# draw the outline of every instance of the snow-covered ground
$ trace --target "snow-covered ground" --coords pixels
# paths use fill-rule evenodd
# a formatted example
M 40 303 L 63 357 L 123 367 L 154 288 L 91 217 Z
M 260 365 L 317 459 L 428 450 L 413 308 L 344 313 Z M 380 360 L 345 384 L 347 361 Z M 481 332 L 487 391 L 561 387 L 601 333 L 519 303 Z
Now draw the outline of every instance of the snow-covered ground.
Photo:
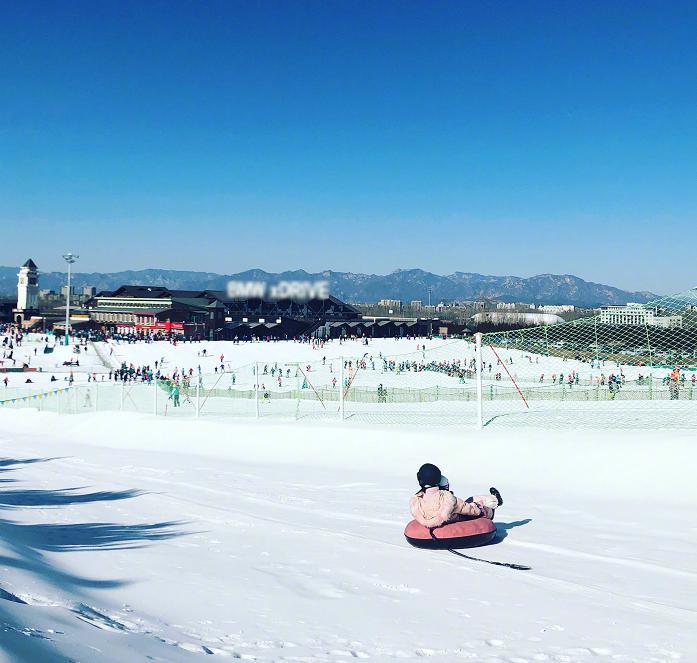
M 87 383 L 88 376 L 95 373 L 100 376 L 109 370 L 90 344 L 86 350 L 82 345 L 78 354 L 75 344 L 68 346 L 60 345 L 55 337 L 32 333 L 25 335 L 21 345 L 14 347 L 12 359 L 8 359 L 10 351 L 6 346 L 0 346 L 0 368 L 21 368 L 24 364 L 37 372 L 0 372 L 0 378 L 8 377 L 7 389 L 16 389 L 25 388 L 26 380 L 31 379 L 34 389 L 56 385 L 50 378 L 54 376 L 58 386 L 65 386 L 71 374 L 76 384 Z M 79 362 L 79 366 L 67 366 L 64 362 Z M 53 351 L 47 354 L 43 352 L 46 346 Z M 0 341 L 4 340 L 6 336 L 0 335 Z M 0 384 L 0 390 L 5 388 Z
M 291 341 L 234 343 L 229 341 L 173 344 L 165 341 L 128 343 L 115 341 L 86 344 L 77 355 L 74 346 L 57 345 L 52 337 L 46 343 L 44 335 L 28 334 L 14 352 L 15 366 L 25 363 L 41 372 L 32 374 L 10 373 L 10 387 L 20 386 L 28 376 L 38 385 L 48 385 L 53 375 L 62 383 L 72 373 L 76 383 L 87 382 L 88 375 L 107 378 L 110 369 L 117 368 L 124 362 L 128 365 L 154 367 L 156 361 L 165 374 L 201 370 L 206 386 L 229 387 L 234 373 L 237 386 L 254 385 L 254 362 L 259 362 L 261 371 L 275 367 L 283 369 L 283 387 L 295 387 L 296 366 L 300 366 L 314 384 L 327 387 L 338 376 L 341 357 L 355 365 L 356 361 L 365 358 L 366 366 L 356 377 L 355 384 L 414 387 L 462 386 L 457 378 L 433 371 L 383 370 L 382 359 L 411 363 L 454 362 L 469 365 L 474 361 L 475 349 L 471 341 L 452 339 L 371 339 L 367 346 L 358 340 L 345 341 L 331 340 L 321 347 Z M 659 369 L 603 362 L 593 365 L 582 361 L 537 355 L 517 350 L 496 349 L 509 371 L 497 365 L 497 356 L 488 347 L 484 347 L 484 381 L 511 385 L 511 377 L 524 387 L 551 386 L 552 376 L 579 374 L 581 387 L 596 383 L 601 376 L 621 372 L 629 382 L 652 372 L 657 380 L 670 374 L 670 368 Z M 276 380 L 266 373 L 261 380 L 274 387 Z M 79 360 L 80 366 L 64 366 L 63 362 Z M 12 362 L 0 359 L 0 366 L 12 366 Z M 54 350 L 49 354 L 42 353 L 46 344 Z M 290 367 L 292 380 L 286 380 L 285 375 Z M 500 382 L 494 378 L 498 372 L 502 376 Z
M 474 427 L 477 423 L 476 382 L 471 373 L 462 377 L 449 371 L 448 366 L 473 366 L 475 353 L 473 344 L 464 340 L 374 339 L 367 346 L 359 341 L 331 341 L 320 347 L 294 342 L 277 342 L 129 343 L 122 342 L 90 343 L 77 354 L 74 347 L 55 346 L 52 353 L 44 355 L 45 337 L 29 334 L 15 351 L 14 360 L 41 370 L 33 373 L 2 373 L 10 380 L 7 387 L 0 385 L 0 400 L 8 407 L 32 407 L 37 403 L 20 399 L 66 386 L 71 375 L 77 388 L 39 403 L 43 410 L 80 413 L 96 410 L 131 410 L 181 418 L 194 418 L 196 408 L 192 391 L 184 394 L 181 407 L 174 409 L 166 394 L 137 381 L 124 387 L 110 379 L 110 372 L 122 365 L 157 367 L 164 376 L 189 374 L 194 385 L 200 370 L 202 386 L 198 408 L 202 417 L 254 417 L 257 413 L 255 394 L 260 393 L 260 417 L 338 419 L 342 362 L 346 387 L 345 418 L 364 422 L 432 424 L 451 424 Z M 697 428 L 697 371 L 686 369 L 678 400 L 672 400 L 665 380 L 671 369 L 599 363 L 500 349 L 484 348 L 483 417 L 486 425 L 516 427 Z M 611 392 L 606 381 L 612 373 L 623 376 L 622 390 Z M 69 360 L 80 360 L 80 367 L 62 365 Z M 259 372 L 259 392 L 255 391 L 257 365 Z M 516 387 L 524 391 L 525 402 Z
M 344 661 L 362 657 L 378 661 L 429 658 L 435 661 L 692 661 L 697 659 L 697 490 L 693 479 L 697 451 L 693 432 L 639 431 L 592 434 L 576 432 L 435 429 L 212 419 L 196 421 L 122 413 L 90 413 L 75 417 L 4 408 L 0 413 L 0 595 L 0 648 L 6 661 L 186 661 L 211 656 L 263 661 Z M 418 466 L 427 460 L 439 464 L 462 496 L 498 485 L 506 502 L 496 515 L 501 540 L 497 544 L 466 552 L 483 558 L 531 565 L 532 571 L 518 571 L 408 547 L 402 536 Z

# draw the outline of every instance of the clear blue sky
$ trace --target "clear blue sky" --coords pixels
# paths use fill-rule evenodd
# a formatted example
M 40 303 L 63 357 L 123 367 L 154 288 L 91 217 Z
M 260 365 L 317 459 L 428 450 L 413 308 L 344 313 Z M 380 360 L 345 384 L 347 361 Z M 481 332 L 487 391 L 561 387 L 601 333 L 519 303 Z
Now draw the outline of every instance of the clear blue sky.
M 296 268 L 378 272 L 417 266 L 440 273 L 463 271 L 526 276 L 544 272 L 569 273 L 627 288 L 668 292 L 697 284 L 697 2 L 518 2 L 308 2 L 49 2 L 5 2 L 0 23 L 0 264 L 15 265 L 32 256 L 43 270 L 61 269 L 60 252 L 80 251 L 79 271 L 156 267 L 231 272 L 253 267 L 275 270 Z

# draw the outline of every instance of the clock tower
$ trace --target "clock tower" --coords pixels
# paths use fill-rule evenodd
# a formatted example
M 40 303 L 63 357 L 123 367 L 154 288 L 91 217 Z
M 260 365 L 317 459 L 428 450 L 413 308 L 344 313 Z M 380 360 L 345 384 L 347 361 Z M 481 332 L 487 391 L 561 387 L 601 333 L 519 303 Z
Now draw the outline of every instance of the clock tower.
M 18 274 L 17 295 L 17 306 L 14 312 L 14 319 L 16 323 L 22 325 L 27 321 L 37 312 L 38 300 L 38 284 L 39 274 L 37 266 L 31 258 L 22 265 Z

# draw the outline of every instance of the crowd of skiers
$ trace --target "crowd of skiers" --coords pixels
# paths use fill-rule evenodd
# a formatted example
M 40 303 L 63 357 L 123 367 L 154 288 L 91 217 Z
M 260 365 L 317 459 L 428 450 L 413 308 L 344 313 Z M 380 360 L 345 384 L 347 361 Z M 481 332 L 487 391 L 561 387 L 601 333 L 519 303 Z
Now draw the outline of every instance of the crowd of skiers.
M 477 363 L 475 356 L 446 359 L 428 359 L 427 344 L 418 339 L 417 352 L 408 357 L 392 357 L 366 352 L 362 357 L 344 358 L 344 390 L 350 386 L 359 371 L 378 372 L 398 376 L 403 374 L 438 373 L 458 380 L 461 384 L 476 377 Z M 641 374 L 635 379 L 629 380 L 620 367 L 617 371 L 583 374 L 576 370 L 537 374 L 533 379 L 541 386 L 551 385 L 569 388 L 593 386 L 606 387 L 610 398 L 614 398 L 626 385 L 646 386 L 657 381 L 668 390 L 671 400 L 679 400 L 681 391 L 686 386 L 697 387 L 697 371 L 687 372 L 678 367 L 661 377 Z M 268 382 L 279 388 L 299 386 L 303 389 L 311 389 L 318 385 L 335 389 L 339 387 L 340 377 L 336 359 L 332 360 L 323 355 L 321 362 L 324 371 L 320 378 L 312 378 L 319 370 L 318 361 L 305 364 L 260 364 L 259 386 L 266 391 Z M 162 371 L 164 357 L 151 366 L 122 362 L 120 366 L 99 374 L 94 371 L 86 372 L 87 382 L 100 381 L 135 383 L 142 382 L 150 384 L 153 380 L 162 379 L 188 388 L 195 372 L 199 377 L 202 373 L 201 366 Z M 0 325 L 0 372 L 3 367 L 15 367 L 20 361 L 25 367 L 35 363 L 32 356 L 17 355 L 17 349 L 22 347 L 26 334 L 16 325 Z M 519 381 L 513 356 L 496 355 L 496 359 L 483 364 L 483 378 L 499 382 L 505 380 Z M 76 334 L 72 352 L 75 356 L 63 362 L 64 366 L 80 368 L 80 354 L 89 350 L 89 340 L 100 340 L 93 331 Z M 146 335 L 115 334 L 110 337 L 111 345 L 108 356 L 112 356 L 119 343 L 148 343 L 166 338 L 162 333 Z M 214 358 L 213 373 L 226 376 L 227 389 L 233 388 L 237 383 L 239 369 L 234 368 L 222 353 Z M 300 343 L 308 343 L 312 348 L 321 352 L 329 341 L 308 337 L 294 340 Z M 384 403 L 390 385 L 381 383 L 378 388 L 378 400 Z M 204 343 L 200 337 L 172 338 L 171 343 L 183 342 Z M 522 355 L 523 363 L 539 363 L 539 356 Z M 203 344 L 196 354 L 201 358 L 210 358 L 210 352 Z M 75 378 L 72 372 L 62 379 L 72 384 Z M 3 385 L 8 386 L 10 376 L 4 375 L 0 379 Z M 40 349 L 34 344 L 31 350 L 35 356 Z M 22 381 L 32 381 L 31 377 L 23 376 Z M 41 337 L 48 347 L 49 337 Z M 288 384 L 290 379 L 302 381 Z

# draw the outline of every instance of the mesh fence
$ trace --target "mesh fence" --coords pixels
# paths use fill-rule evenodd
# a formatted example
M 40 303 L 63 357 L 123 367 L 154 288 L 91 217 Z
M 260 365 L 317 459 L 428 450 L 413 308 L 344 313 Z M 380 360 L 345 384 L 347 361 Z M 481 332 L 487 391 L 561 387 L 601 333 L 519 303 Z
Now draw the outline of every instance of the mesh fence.
M 424 341 L 415 343 L 418 349 L 412 352 L 396 354 L 376 353 L 367 350 L 363 355 L 343 358 L 343 367 L 344 417 L 348 419 L 365 420 L 389 423 L 393 421 L 403 422 L 474 425 L 476 417 L 475 345 L 471 342 L 456 340 L 443 343 Z
M 280 417 L 299 419 L 345 419 L 392 422 L 430 420 L 435 418 L 443 423 L 474 424 L 476 391 L 473 378 L 474 364 L 474 345 L 463 341 L 441 344 L 429 350 L 415 341 L 421 349 L 408 354 L 386 355 L 368 350 L 361 355 L 327 358 L 318 361 L 288 362 L 260 362 L 230 369 L 221 375 L 201 377 L 200 396 L 200 414 L 232 414 L 241 416 Z M 468 381 L 453 368 L 462 365 L 465 349 L 471 355 Z M 458 404 L 469 404 L 468 421 L 464 422 L 465 409 Z
M 38 391 L 34 388 L 21 387 L 12 389 L 3 389 L 0 393 L 0 408 L 31 409 L 62 414 L 77 414 L 102 410 L 119 409 L 112 406 L 109 396 L 116 392 L 107 386 L 100 388 L 96 384 L 77 387 L 63 387 L 54 389 Z
M 627 428 L 634 427 L 697 427 L 697 288 L 681 294 L 656 300 L 648 304 L 606 308 L 598 315 L 560 324 L 502 333 L 487 334 L 482 337 L 483 425 L 539 425 L 564 428 L 573 427 Z
M 413 340 L 411 352 L 395 354 L 373 351 L 369 346 L 360 354 L 309 361 L 261 361 L 238 365 L 226 364 L 224 369 L 214 373 L 180 369 L 176 382 L 168 379 L 119 382 L 94 382 L 89 385 L 74 385 L 56 401 L 52 411 L 68 414 L 102 410 L 150 413 L 170 417 L 246 417 L 300 419 L 338 420 L 392 423 L 436 423 L 474 426 L 476 422 L 475 346 L 473 342 L 459 340 L 446 342 Z M 0 407 L 39 407 L 37 387 L 0 391 Z M 48 409 L 42 401 L 40 409 Z

